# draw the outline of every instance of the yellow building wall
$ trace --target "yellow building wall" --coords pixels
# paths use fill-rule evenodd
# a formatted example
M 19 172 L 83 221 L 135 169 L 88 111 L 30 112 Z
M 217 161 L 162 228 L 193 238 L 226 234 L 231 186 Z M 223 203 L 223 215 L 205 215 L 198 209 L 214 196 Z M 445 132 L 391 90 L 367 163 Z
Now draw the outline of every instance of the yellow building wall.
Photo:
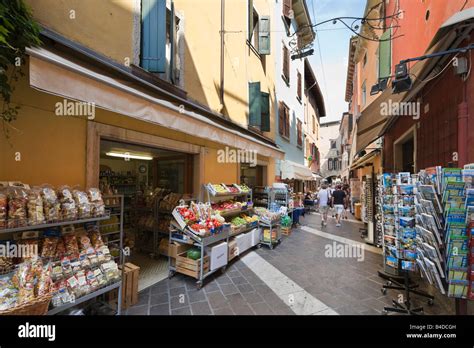
M 34 18 L 41 24 L 66 37 L 106 56 L 122 64 L 126 63 L 125 59 L 128 58 L 131 64 L 133 53 L 132 45 L 133 21 L 133 0 L 24 0 L 32 10 Z
M 270 138 L 275 139 L 275 120 L 274 63 L 273 54 L 275 54 L 273 46 L 269 56 L 259 56 L 247 43 L 247 1 L 232 0 L 225 3 L 225 40 L 224 67 L 225 85 L 224 104 L 222 110 L 219 96 L 220 86 L 220 26 L 221 14 L 220 1 L 212 0 L 200 0 L 198 7 L 194 1 L 184 0 L 174 0 L 175 8 L 185 19 L 185 88 L 191 97 L 206 105 L 217 112 L 221 112 L 235 122 L 245 127 L 248 125 L 248 83 L 260 81 L 261 85 L 261 91 L 270 93 L 271 103 L 271 131 L 264 134 Z M 273 0 L 254 0 L 254 5 L 260 16 L 266 15 L 273 16 Z M 271 26 L 274 26 L 272 17 Z

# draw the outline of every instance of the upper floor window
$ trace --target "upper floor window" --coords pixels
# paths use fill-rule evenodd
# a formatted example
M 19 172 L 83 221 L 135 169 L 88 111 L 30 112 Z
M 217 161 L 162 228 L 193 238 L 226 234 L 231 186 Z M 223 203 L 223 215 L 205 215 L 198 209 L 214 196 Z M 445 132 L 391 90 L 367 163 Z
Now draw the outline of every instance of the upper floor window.
M 287 139 L 289 139 L 290 135 L 290 111 L 288 107 L 285 103 L 281 102 L 280 101 L 279 108 L 279 134 L 283 137 Z
M 316 134 L 316 119 L 314 115 L 312 117 L 312 133 L 315 134 Z
M 282 76 L 288 85 L 290 81 L 290 52 L 288 48 L 283 43 L 282 58 L 282 63 L 283 61 L 282 68 Z
M 264 92 L 260 92 L 260 82 L 250 82 L 249 85 L 249 117 L 248 124 L 252 127 L 257 129 L 263 132 L 270 132 L 270 101 L 269 94 Z
M 143 69 L 153 73 L 158 73 L 167 80 L 174 82 L 176 78 L 177 46 L 177 28 L 180 19 L 175 16 L 174 5 L 172 1 L 169 9 L 166 6 L 166 0 L 141 0 L 141 45 L 140 64 Z
M 291 23 L 291 20 L 293 17 L 292 0 L 283 0 L 282 8 L 282 12 L 283 18 L 287 26 L 289 27 Z
M 253 4 L 253 0 L 248 0 L 248 41 L 255 49 L 260 55 L 270 55 L 270 16 L 260 16 L 255 8 Z
M 298 70 L 297 75 L 297 97 L 301 102 L 302 98 L 302 76 L 300 72 Z
M 334 140 L 330 140 L 330 147 L 331 149 L 335 149 L 336 147 L 336 141 Z
M 303 143 L 303 139 L 302 124 L 301 120 L 298 119 L 297 122 L 297 145 L 300 147 L 302 147 Z
M 366 102 L 366 96 L 367 98 L 366 91 L 366 81 L 364 81 L 361 87 L 361 105 L 364 106 L 365 106 Z

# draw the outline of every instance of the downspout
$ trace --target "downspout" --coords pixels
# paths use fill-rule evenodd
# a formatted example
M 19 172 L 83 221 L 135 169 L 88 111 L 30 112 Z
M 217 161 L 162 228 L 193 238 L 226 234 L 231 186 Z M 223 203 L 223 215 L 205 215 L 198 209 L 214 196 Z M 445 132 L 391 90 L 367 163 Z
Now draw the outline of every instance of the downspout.
M 219 112 L 222 112 L 224 108 L 224 55 L 225 33 L 224 29 L 225 25 L 225 0 L 221 0 L 221 19 L 220 40 L 221 38 L 220 47 L 220 95 L 220 99 Z

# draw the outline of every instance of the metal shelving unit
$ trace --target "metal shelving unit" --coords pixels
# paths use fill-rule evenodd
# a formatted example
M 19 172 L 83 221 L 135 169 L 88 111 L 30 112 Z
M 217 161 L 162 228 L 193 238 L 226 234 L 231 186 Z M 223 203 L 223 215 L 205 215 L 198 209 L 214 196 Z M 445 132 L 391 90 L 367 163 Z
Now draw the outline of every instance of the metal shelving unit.
M 110 211 L 107 211 L 106 215 L 102 216 L 81 219 L 61 221 L 38 225 L 22 226 L 22 227 L 2 229 L 0 231 L 0 236 L 5 235 L 12 234 L 17 232 L 35 230 L 41 231 L 48 228 L 58 227 L 68 225 L 73 225 L 94 222 L 98 224 L 102 221 L 106 220 L 110 218 Z M 117 315 L 121 315 L 122 292 L 121 290 L 122 284 L 121 280 L 117 282 L 80 297 L 75 299 L 75 301 L 64 305 L 53 308 L 46 314 L 51 315 L 60 313 L 67 309 L 78 305 L 115 289 L 118 289 L 118 294 Z M 120 236 L 120 263 L 122 266 L 122 280 L 123 278 L 123 259 L 122 255 L 123 247 L 123 231 L 122 225 L 119 232 Z M 123 198 L 121 207 L 123 208 Z
M 263 229 L 268 228 L 270 232 L 270 239 L 269 241 L 265 241 L 264 235 L 264 231 L 262 229 L 262 238 L 260 242 L 261 245 L 265 245 L 269 247 L 271 249 L 273 249 L 275 244 L 279 244 L 281 241 L 281 227 L 280 220 L 276 220 L 278 221 L 272 221 L 268 223 L 266 222 L 259 222 L 259 227 L 262 227 Z M 274 240 L 272 237 L 272 231 L 275 227 L 276 229 L 276 237 Z

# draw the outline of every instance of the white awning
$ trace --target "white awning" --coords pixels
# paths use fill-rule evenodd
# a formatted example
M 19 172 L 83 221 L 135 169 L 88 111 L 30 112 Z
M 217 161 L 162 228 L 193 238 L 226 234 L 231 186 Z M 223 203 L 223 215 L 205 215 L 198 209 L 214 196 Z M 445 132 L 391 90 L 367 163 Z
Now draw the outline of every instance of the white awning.
M 28 48 L 27 52 L 30 56 L 30 86 L 44 92 L 74 100 L 95 103 L 96 107 L 155 124 L 187 134 L 195 136 L 238 149 L 256 151 L 260 155 L 280 159 L 284 158 L 284 151 L 251 136 L 246 134 L 242 134 L 236 129 L 231 129 L 195 112 L 180 108 L 172 103 L 145 92 L 133 83 L 118 79 L 83 62 L 48 48 Z
M 311 170 L 307 167 L 301 164 L 296 163 L 291 161 L 283 160 L 285 161 L 281 161 L 281 168 L 280 166 L 281 174 L 281 178 L 284 179 L 310 180 L 313 180 L 313 174 Z

